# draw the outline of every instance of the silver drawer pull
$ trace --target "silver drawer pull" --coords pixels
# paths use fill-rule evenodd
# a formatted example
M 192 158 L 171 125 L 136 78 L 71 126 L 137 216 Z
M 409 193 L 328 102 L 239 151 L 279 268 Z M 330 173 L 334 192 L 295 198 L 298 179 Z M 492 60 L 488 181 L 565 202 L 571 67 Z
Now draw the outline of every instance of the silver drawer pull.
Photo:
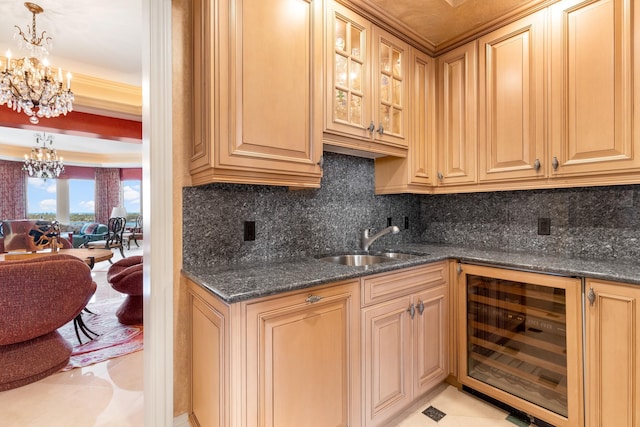
M 305 300 L 305 302 L 310 303 L 315 303 L 321 300 L 322 298 L 321 296 L 313 295 L 309 295 Z

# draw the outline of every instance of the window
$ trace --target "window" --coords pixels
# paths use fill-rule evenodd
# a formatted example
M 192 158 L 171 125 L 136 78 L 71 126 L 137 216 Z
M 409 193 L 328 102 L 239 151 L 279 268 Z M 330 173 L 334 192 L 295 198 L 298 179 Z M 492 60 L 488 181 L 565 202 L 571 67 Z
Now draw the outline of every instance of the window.
M 28 178 L 27 185 L 27 217 L 30 219 L 40 219 L 53 220 L 57 218 L 57 185 L 56 180 L 46 180 L 39 178 Z
M 68 179 L 69 198 L 69 218 L 70 222 L 90 222 L 95 221 L 95 181 L 87 179 Z
M 141 212 L 141 180 L 124 180 L 122 183 L 122 193 L 124 206 L 127 213 L 128 221 L 133 221 Z
M 51 179 L 45 180 L 38 178 L 28 178 L 27 185 L 27 215 L 29 219 L 41 219 L 52 220 L 56 219 L 63 223 L 86 222 L 95 222 L 95 181 L 88 179 Z

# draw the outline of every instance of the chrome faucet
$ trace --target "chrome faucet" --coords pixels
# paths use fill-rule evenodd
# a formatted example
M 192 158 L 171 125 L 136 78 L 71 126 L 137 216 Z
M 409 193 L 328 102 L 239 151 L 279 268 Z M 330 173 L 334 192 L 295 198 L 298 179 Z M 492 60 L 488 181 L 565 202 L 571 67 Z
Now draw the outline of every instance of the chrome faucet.
M 363 251 L 368 251 L 370 246 L 372 245 L 374 241 L 383 236 L 389 234 L 396 234 L 400 232 L 400 229 L 396 226 L 390 226 L 378 232 L 371 236 L 368 234 L 372 231 L 369 229 L 364 229 L 362 234 L 361 241 L 361 247 Z

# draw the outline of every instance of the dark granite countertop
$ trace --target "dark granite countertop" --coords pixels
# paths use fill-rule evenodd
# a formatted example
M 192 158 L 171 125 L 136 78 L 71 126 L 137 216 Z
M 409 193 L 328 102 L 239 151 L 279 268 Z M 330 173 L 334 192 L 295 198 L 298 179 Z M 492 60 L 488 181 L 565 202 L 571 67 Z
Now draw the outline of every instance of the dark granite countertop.
M 447 245 L 412 243 L 386 249 L 409 252 L 420 256 L 410 259 L 393 261 L 362 267 L 355 267 L 325 262 L 312 257 L 308 257 L 255 263 L 212 265 L 191 270 L 183 268 L 183 274 L 227 303 L 232 303 L 333 282 L 353 278 L 425 264 L 447 259 L 457 259 L 463 262 L 488 264 L 502 267 L 569 276 L 593 278 L 640 285 L 640 263 L 625 263 L 621 262 L 566 258 L 538 253 L 506 252 Z

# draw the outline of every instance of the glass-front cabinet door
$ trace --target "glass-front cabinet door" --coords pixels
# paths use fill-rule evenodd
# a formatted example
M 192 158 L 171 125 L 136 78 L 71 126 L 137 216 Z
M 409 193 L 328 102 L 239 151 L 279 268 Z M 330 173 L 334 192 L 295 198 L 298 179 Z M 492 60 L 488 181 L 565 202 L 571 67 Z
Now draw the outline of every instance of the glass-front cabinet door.
M 408 45 L 399 39 L 377 27 L 365 18 L 336 2 L 330 2 L 327 7 L 325 54 L 325 113 L 324 144 L 353 149 L 387 155 L 406 157 L 407 143 L 405 136 L 408 127 L 407 100 L 407 87 Z
M 372 127 L 370 128 L 373 118 L 370 111 L 371 99 L 369 49 L 368 43 L 371 31 L 371 24 L 363 18 L 340 5 L 334 4 L 331 11 L 331 24 L 327 32 L 327 62 L 333 69 L 328 71 L 327 85 L 329 92 L 327 98 L 326 128 L 337 132 L 351 135 L 361 138 L 370 138 L 372 134 Z
M 407 75 L 407 61 L 406 56 L 408 52 L 406 44 L 379 28 L 375 28 L 374 33 L 376 43 L 375 92 L 376 105 L 375 138 L 388 142 L 402 145 L 406 145 L 405 136 L 407 125 L 406 99 Z

